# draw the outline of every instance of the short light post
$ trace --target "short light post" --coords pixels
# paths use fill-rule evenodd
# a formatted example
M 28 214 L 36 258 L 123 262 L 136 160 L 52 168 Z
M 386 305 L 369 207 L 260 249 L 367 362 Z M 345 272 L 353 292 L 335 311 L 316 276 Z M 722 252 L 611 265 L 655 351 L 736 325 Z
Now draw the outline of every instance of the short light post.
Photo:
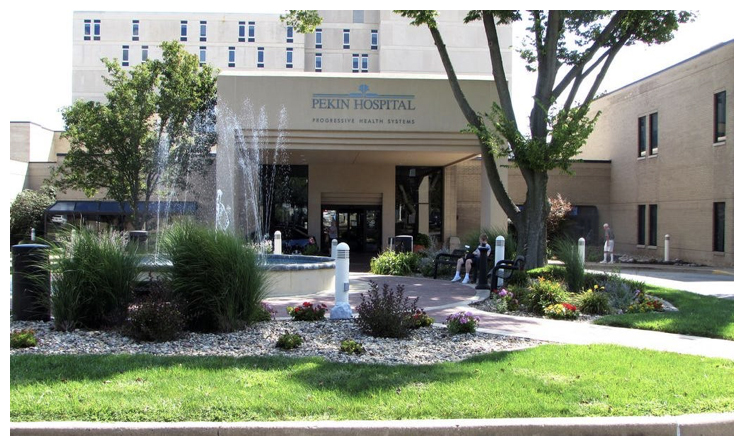
M 586 242 L 584 238 L 580 237 L 578 241 L 578 253 L 580 260 L 582 266 L 583 264 L 583 269 L 585 266 Z
M 282 236 L 280 231 L 275 231 L 274 236 L 274 254 L 282 254 Z
M 352 312 L 349 303 L 349 290 L 350 286 L 349 279 L 350 255 L 350 250 L 349 245 L 343 242 L 336 247 L 335 276 L 335 303 L 330 312 L 330 319 L 334 320 L 343 319 L 352 319 Z

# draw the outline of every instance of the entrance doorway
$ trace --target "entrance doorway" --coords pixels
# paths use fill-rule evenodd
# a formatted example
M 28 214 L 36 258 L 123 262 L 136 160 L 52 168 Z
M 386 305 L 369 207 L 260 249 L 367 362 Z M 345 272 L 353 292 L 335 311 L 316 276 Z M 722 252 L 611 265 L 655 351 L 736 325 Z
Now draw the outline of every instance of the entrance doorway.
M 359 205 L 322 205 L 322 221 L 323 247 L 329 253 L 331 249 L 331 240 L 336 238 L 339 243 L 346 243 L 350 248 L 350 265 L 351 271 L 368 271 L 371 258 L 381 251 L 382 242 L 381 206 Z

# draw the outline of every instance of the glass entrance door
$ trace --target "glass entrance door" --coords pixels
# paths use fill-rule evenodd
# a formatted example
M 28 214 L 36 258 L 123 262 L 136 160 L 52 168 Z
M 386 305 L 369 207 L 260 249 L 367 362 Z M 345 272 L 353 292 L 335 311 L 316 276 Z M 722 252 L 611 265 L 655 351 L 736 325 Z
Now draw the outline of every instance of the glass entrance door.
M 381 247 L 381 210 L 380 206 L 327 205 L 322 207 L 322 231 L 324 235 L 324 246 L 326 250 L 330 250 L 331 240 L 336 239 L 349 245 L 350 251 L 355 253 L 370 252 L 374 253 L 379 251 Z

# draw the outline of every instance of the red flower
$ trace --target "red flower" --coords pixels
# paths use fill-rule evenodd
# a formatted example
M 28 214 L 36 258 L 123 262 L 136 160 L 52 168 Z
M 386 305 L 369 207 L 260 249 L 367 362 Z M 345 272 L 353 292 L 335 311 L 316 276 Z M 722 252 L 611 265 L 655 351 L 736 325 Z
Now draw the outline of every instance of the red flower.
M 311 303 L 309 302 L 305 302 L 301 305 L 303 305 L 303 307 L 310 307 L 311 305 Z
M 567 303 L 562 303 L 563 306 L 568 310 L 573 312 L 577 310 L 577 307 L 571 304 Z

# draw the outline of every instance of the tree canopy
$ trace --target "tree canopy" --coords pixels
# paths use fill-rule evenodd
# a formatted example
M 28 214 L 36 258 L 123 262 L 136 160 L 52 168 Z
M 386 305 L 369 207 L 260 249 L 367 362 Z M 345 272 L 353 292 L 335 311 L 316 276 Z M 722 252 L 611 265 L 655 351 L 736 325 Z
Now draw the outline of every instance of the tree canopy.
M 136 203 L 141 200 L 149 201 L 161 183 L 183 190 L 191 172 L 203 173 L 211 148 L 216 144 L 215 119 L 215 107 L 217 100 L 216 76 L 217 70 L 208 65 L 201 66 L 197 57 L 189 53 L 177 42 L 165 42 L 160 46 L 163 54 L 161 59 L 152 59 L 130 68 L 123 68 L 117 60 L 102 59 L 109 75 L 103 79 L 109 89 L 106 95 L 106 102 L 78 101 L 63 110 L 62 115 L 66 126 L 62 135 L 70 141 L 70 149 L 61 166 L 53 174 L 53 183 L 62 190 L 69 188 L 83 190 L 89 197 L 101 190 L 105 191 L 106 198 L 122 203 L 129 203 L 133 210 L 132 223 L 139 229 L 147 224 L 147 205 L 141 214 Z

